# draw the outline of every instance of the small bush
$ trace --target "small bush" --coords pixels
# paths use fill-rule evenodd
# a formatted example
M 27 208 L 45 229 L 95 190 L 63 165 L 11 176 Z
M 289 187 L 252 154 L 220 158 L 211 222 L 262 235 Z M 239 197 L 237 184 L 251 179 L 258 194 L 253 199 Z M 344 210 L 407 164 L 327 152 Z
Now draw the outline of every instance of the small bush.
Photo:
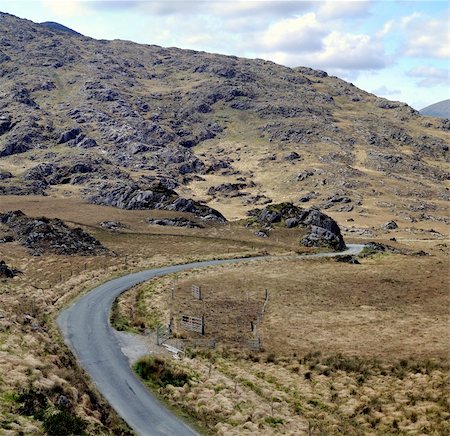
M 269 363 L 276 363 L 276 357 L 274 353 L 271 353 L 267 355 L 266 362 Z
M 40 391 L 33 388 L 29 388 L 28 390 L 23 391 L 17 396 L 16 401 L 21 404 L 18 409 L 18 412 L 23 415 L 29 416 L 33 416 L 37 419 L 41 420 L 46 410 L 48 405 L 48 401 L 46 396 Z
M 83 435 L 88 424 L 83 420 L 75 415 L 74 415 L 67 410 L 61 410 L 56 413 L 52 414 L 43 420 L 43 424 L 44 430 L 50 435 Z
M 191 379 L 189 375 L 181 369 L 173 367 L 171 364 L 161 357 L 148 356 L 141 359 L 134 365 L 135 372 L 143 379 L 151 383 L 160 387 L 166 387 L 168 384 L 176 387 L 181 387 L 190 382 Z

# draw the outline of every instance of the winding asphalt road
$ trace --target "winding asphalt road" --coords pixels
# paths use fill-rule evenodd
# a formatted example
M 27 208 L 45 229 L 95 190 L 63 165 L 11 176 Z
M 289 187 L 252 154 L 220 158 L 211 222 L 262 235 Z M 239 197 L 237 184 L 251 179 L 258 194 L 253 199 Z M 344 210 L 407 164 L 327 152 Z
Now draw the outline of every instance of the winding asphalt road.
M 155 277 L 195 268 L 231 263 L 255 261 L 270 257 L 248 258 L 207 261 L 148 270 L 127 275 L 110 281 L 96 288 L 80 298 L 71 306 L 59 314 L 57 322 L 67 343 L 97 387 L 111 405 L 138 435 L 158 436 L 162 435 L 179 436 L 197 435 L 197 433 L 162 405 L 147 389 L 131 370 L 128 360 L 121 350 L 109 321 L 112 304 L 119 295 L 131 287 Z M 331 257 L 349 254 L 356 255 L 363 249 L 363 245 L 349 245 L 347 250 L 339 253 L 324 253 L 296 256 L 296 258 L 312 258 Z

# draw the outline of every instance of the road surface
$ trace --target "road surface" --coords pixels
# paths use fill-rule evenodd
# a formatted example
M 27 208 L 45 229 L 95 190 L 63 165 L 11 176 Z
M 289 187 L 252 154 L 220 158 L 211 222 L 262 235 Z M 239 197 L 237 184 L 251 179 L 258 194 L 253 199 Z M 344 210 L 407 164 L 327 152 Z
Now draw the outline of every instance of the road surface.
M 155 277 L 195 268 L 231 263 L 255 261 L 271 258 L 263 257 L 207 261 L 147 270 L 127 275 L 110 281 L 94 289 L 80 298 L 71 306 L 59 315 L 57 321 L 65 340 L 97 387 L 110 404 L 137 434 L 144 436 L 160 436 L 164 435 L 177 436 L 197 435 L 197 433 L 160 403 L 134 374 L 127 358 L 121 351 L 119 343 L 109 322 L 112 304 L 119 295 L 131 287 Z M 355 255 L 363 249 L 363 245 L 349 245 L 347 250 L 339 253 L 324 253 L 296 256 L 296 258 L 312 258 L 331 257 L 348 254 Z

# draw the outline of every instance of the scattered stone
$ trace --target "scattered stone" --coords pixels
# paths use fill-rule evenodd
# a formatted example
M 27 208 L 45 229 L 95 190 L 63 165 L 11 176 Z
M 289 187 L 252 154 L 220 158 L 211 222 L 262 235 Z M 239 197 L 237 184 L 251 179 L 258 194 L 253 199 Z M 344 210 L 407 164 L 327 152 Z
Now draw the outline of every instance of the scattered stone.
M 347 255 L 343 255 L 345 256 L 338 256 L 335 258 L 336 262 L 341 262 L 353 264 L 361 264 L 355 256 Z
M 289 161 L 299 160 L 302 157 L 296 152 L 292 152 L 290 153 L 284 157 L 284 160 Z
M 352 205 L 348 205 L 346 206 L 342 206 L 336 209 L 336 212 L 350 212 L 354 210 L 354 206 Z
M 65 407 L 65 408 L 69 406 L 70 405 L 70 401 L 65 395 L 61 394 L 58 398 L 56 402 L 57 405 L 61 407 Z
M 255 231 L 255 236 L 264 238 L 268 238 L 268 235 L 266 231 L 260 230 L 256 232 Z
M 226 183 L 215 186 L 213 186 L 208 189 L 207 194 L 213 196 L 217 194 L 220 194 L 226 197 L 234 197 L 246 195 L 240 190 L 250 187 L 255 187 L 254 183 L 250 182 L 251 183 Z
M 304 203 L 308 202 L 312 199 L 316 197 L 316 193 L 314 192 L 310 192 L 299 198 L 299 201 L 300 203 Z
M 298 219 L 296 218 L 289 218 L 285 220 L 285 224 L 287 228 L 292 228 L 297 227 L 300 223 Z
M 264 195 L 256 194 L 258 195 L 247 195 L 244 200 L 245 204 L 250 205 L 264 205 L 272 203 L 273 200 Z
M 304 170 L 304 171 L 298 174 L 296 178 L 297 181 L 304 181 L 308 178 L 314 175 L 316 171 L 314 170 Z
M 422 250 L 421 250 L 411 253 L 416 256 L 428 256 L 429 254 Z
M 122 223 L 114 221 L 104 221 L 100 223 L 100 226 L 105 229 L 112 231 L 116 231 L 120 228 L 124 227 Z
M 146 220 L 150 225 L 169 226 L 189 228 L 203 228 L 203 226 L 191 220 L 185 218 L 179 217 L 174 217 L 176 218 L 154 219 L 149 218 Z M 207 219 L 206 217 L 203 219 Z
M 382 227 L 385 230 L 393 230 L 398 228 L 398 224 L 395 221 L 391 220 L 384 224 Z
M 331 203 L 350 203 L 352 200 L 348 197 L 336 194 L 326 200 L 329 201 Z
M 21 273 L 21 272 L 15 269 L 11 268 L 2 260 L 1 262 L 0 260 L 0 278 L 13 278 L 19 274 Z
M 4 236 L 0 236 L 0 243 L 9 243 L 14 241 L 14 237 L 10 235 L 6 235 Z
M 370 242 L 366 244 L 365 243 L 365 247 L 363 251 L 360 255 L 360 257 L 364 257 L 379 253 L 393 253 L 397 254 L 402 253 L 401 250 L 400 250 L 389 245 L 376 242 Z

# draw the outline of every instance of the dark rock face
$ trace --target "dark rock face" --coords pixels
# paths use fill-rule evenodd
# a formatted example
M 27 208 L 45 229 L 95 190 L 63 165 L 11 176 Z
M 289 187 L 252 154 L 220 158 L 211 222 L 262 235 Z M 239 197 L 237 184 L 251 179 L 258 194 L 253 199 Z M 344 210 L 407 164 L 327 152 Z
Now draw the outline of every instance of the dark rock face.
M 226 197 L 236 197 L 244 195 L 244 194 L 241 190 L 250 186 L 254 186 L 254 184 L 249 185 L 248 183 L 225 183 L 219 185 L 210 187 L 207 193 L 208 195 L 215 196 L 216 194 L 220 194 Z
M 26 216 L 21 210 L 0 214 L 0 223 L 8 227 L 14 234 L 16 239 L 24 246 L 30 249 L 34 255 L 39 255 L 47 252 L 62 255 L 95 255 L 110 253 L 100 242 L 80 228 L 71 229 L 62 221 L 58 219 L 40 218 L 31 218 Z
M 72 128 L 74 129 L 71 129 L 62 133 L 58 141 L 58 144 L 63 144 L 71 140 L 73 140 L 81 133 L 81 129 L 77 128 Z
M 203 226 L 191 220 L 185 218 L 179 217 L 174 217 L 176 218 L 154 219 L 149 219 L 145 220 L 150 224 L 152 225 L 167 226 L 179 227 L 190 228 L 203 228 Z
M 7 171 L 0 170 L 0 180 L 3 180 L 12 178 L 13 176 L 11 172 Z
M 30 148 L 29 147 L 26 143 L 11 141 L 4 146 L 3 149 L 0 149 L 0 157 L 5 157 L 10 156 L 16 154 L 27 152 Z
M 129 181 L 114 183 L 104 182 L 90 187 L 87 191 L 88 201 L 94 204 L 113 206 L 123 209 L 134 210 L 157 209 L 192 213 L 200 217 L 210 216 L 221 222 L 225 221 L 225 218 L 217 211 L 204 205 L 189 199 L 185 199 L 178 196 L 175 191 L 169 189 L 161 183 L 157 181 L 150 183 L 145 186 Z
M 0 260 L 0 278 L 13 278 L 19 274 L 21 272 L 17 270 L 10 267 L 2 260 L 1 262 Z
M 7 116 L 1 116 L 0 119 L 0 135 L 2 135 L 11 130 L 12 126 L 12 122 L 11 117 Z
M 325 246 L 338 250 L 344 250 L 346 246 L 337 223 L 332 218 L 316 209 L 303 209 L 293 205 L 292 203 L 282 203 L 268 206 L 261 210 L 259 208 L 248 213 L 255 218 L 258 223 L 269 227 L 283 220 L 286 227 L 291 228 L 300 227 L 309 229 L 310 233 L 302 239 L 301 243 L 306 246 L 317 247 Z

